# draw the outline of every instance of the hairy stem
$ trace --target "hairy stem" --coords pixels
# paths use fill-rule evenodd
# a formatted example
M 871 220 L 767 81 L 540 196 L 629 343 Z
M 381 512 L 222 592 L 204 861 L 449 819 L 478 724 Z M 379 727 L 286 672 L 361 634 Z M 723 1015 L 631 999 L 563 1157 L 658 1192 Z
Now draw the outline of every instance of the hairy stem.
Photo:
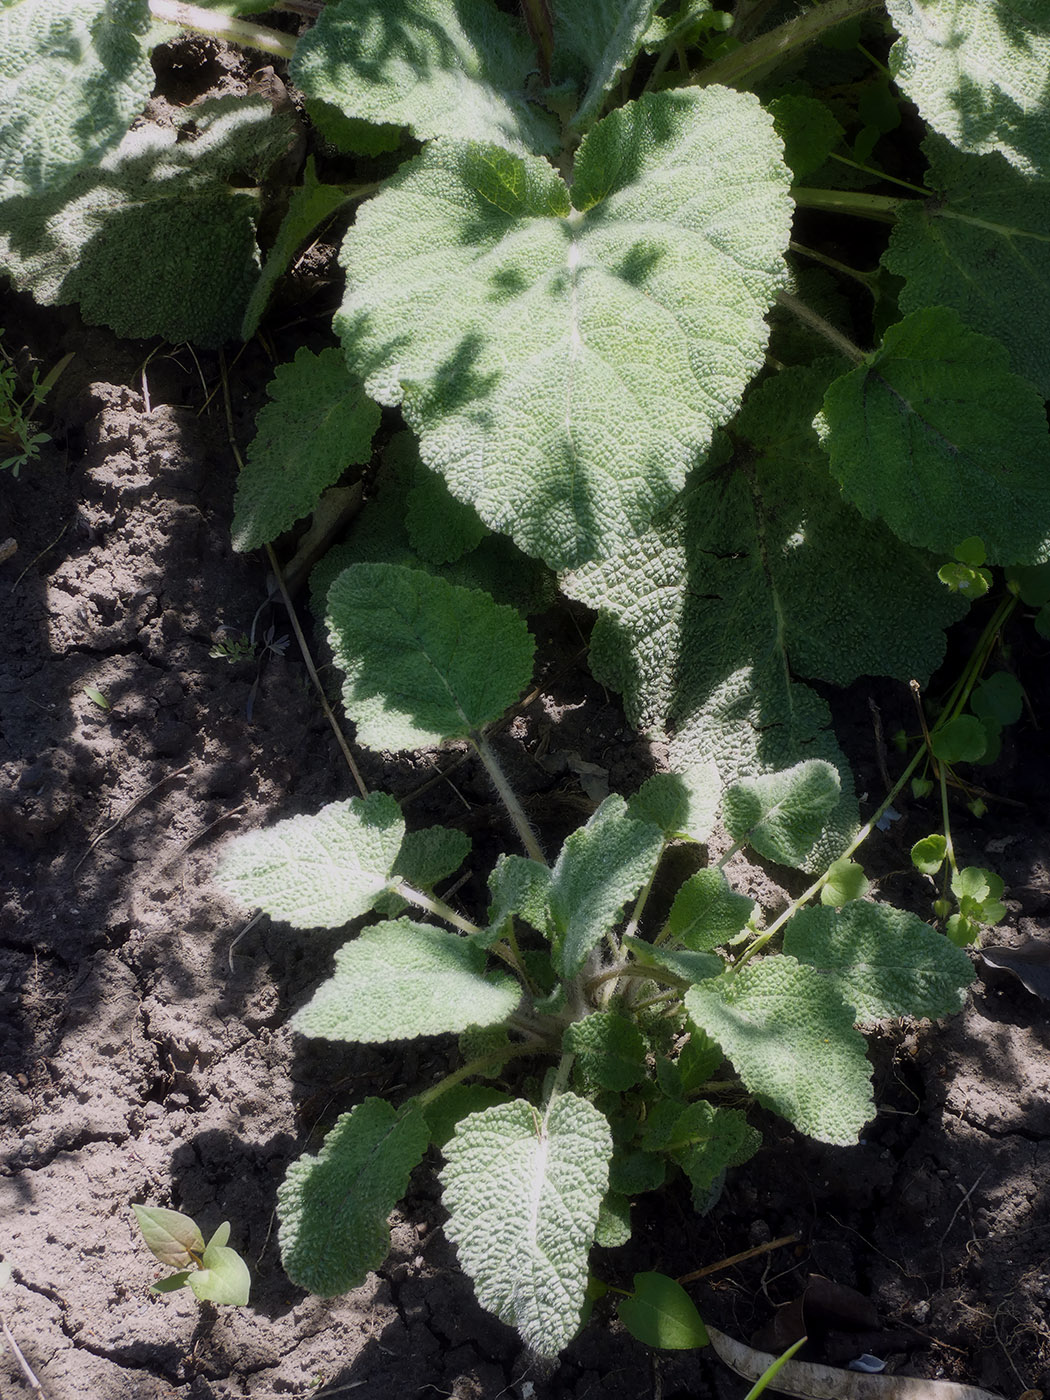
M 420 1108 L 424 1108 L 448 1090 L 464 1080 L 490 1069 L 498 1067 L 512 1059 L 538 1053 L 547 1048 L 543 1044 L 509 1046 L 504 1050 L 473 1059 L 444 1077 L 429 1089 L 418 1095 L 416 1100 Z
M 548 863 L 518 799 L 507 779 L 493 749 L 486 736 L 476 731 L 470 737 L 515 827 L 530 858 L 546 867 Z
M 819 333 L 847 358 L 858 364 L 863 363 L 866 357 L 862 351 L 825 319 L 791 294 L 783 291 L 778 294 L 778 304 L 788 310 L 798 319 Z
M 814 41 L 828 30 L 855 16 L 875 8 L 882 0 L 828 0 L 825 4 L 814 7 L 800 16 L 761 35 L 716 61 L 691 81 L 691 85 L 705 86 L 715 83 L 738 87 L 747 85 L 759 72 L 777 64 L 801 47 Z
M 789 243 L 789 250 L 830 268 L 862 284 L 874 295 L 876 280 L 876 274 L 866 273 L 850 266 L 818 250 L 810 248 L 793 239 Z
M 462 916 L 438 898 L 429 896 L 402 881 L 391 884 L 392 890 L 407 901 L 450 924 L 468 935 L 475 935 L 482 931 L 480 927 Z
M 248 21 L 229 17 L 214 10 L 176 0 L 149 0 L 149 10 L 154 19 L 289 60 L 295 52 L 296 38 Z
M 796 187 L 792 186 L 791 194 L 796 206 L 852 215 L 880 222 L 895 223 L 901 208 L 910 201 L 900 198 L 857 191 Z

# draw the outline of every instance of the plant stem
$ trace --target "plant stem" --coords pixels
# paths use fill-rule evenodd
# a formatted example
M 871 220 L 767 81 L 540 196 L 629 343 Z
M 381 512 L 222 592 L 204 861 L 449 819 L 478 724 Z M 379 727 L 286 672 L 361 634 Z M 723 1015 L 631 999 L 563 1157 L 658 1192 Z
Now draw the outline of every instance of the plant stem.
M 812 42 L 825 32 L 854 16 L 875 8 L 882 0 L 829 0 L 824 4 L 816 6 L 800 16 L 761 35 L 713 63 L 694 79 L 690 85 L 706 86 L 715 83 L 740 87 L 745 79 L 750 80 L 760 71 L 776 64 L 802 46 Z
M 794 252 L 839 272 L 864 285 L 874 295 L 876 278 L 874 274 L 863 272 L 839 261 L 819 251 L 808 247 L 794 240 L 790 240 L 789 249 Z
M 777 296 L 778 303 L 800 320 L 823 336 L 843 355 L 857 364 L 863 363 L 866 358 L 864 353 L 825 319 L 790 293 L 782 291 Z
M 785 909 L 769 928 L 762 933 L 749 945 L 730 975 L 734 975 L 763 947 L 776 935 L 779 931 L 805 904 L 818 895 L 829 879 L 830 866 L 813 884 Z M 895 797 L 900 793 L 927 752 L 925 746 L 917 751 L 883 802 L 845 850 L 836 859 L 848 859 L 865 842 L 882 816 L 891 805 Z
M 946 856 L 951 873 L 956 874 L 958 869 L 951 835 L 947 788 L 947 765 L 942 762 L 937 766 L 941 792 L 942 820 L 946 846 Z
M 530 858 L 544 866 L 548 864 L 522 808 L 505 775 L 493 749 L 486 736 L 476 730 L 470 737 L 517 831 Z
M 390 885 L 393 891 L 409 902 L 452 925 L 468 935 L 475 935 L 482 932 L 481 928 L 459 914 L 440 899 L 426 895 L 405 882 L 399 881 Z
M 539 1045 L 533 1046 L 517 1045 L 496 1053 L 475 1058 L 444 1077 L 435 1085 L 417 1096 L 416 1101 L 420 1108 L 424 1108 L 449 1089 L 466 1079 L 487 1069 L 497 1067 L 514 1058 L 539 1053 L 544 1047 Z
M 868 165 L 864 164 L 832 152 L 830 159 L 849 167 L 871 175 L 881 180 L 896 184 L 918 195 L 924 199 L 928 199 L 932 196 L 930 191 L 912 183 L 891 175 Z
M 857 191 L 793 187 L 791 193 L 796 206 L 846 214 L 886 223 L 895 223 L 901 208 L 911 201 L 900 198 Z
M 248 21 L 229 17 L 214 10 L 176 0 L 149 0 L 149 10 L 154 19 L 246 47 L 258 50 L 288 60 L 294 55 L 296 38 Z

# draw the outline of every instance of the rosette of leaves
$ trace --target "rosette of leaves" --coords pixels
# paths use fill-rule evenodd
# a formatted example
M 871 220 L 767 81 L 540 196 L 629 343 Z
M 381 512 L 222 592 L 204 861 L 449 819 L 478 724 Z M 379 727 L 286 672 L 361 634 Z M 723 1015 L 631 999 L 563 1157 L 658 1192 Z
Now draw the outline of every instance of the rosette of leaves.
M 761 1141 L 742 1110 L 705 1089 L 725 1057 L 748 1094 L 824 1142 L 853 1142 L 872 1111 L 871 1078 L 856 1020 L 909 1011 L 933 1016 L 954 1008 L 971 973 L 969 960 L 914 917 L 852 901 L 796 916 L 783 952 L 748 961 L 760 945 L 753 902 L 732 892 L 721 870 L 702 870 L 682 884 L 661 927 L 647 927 L 643 916 L 648 893 L 671 842 L 706 840 L 716 817 L 720 785 L 712 765 L 695 764 L 682 772 L 652 776 L 629 802 L 612 795 L 564 843 L 554 862 L 505 853 L 489 876 L 491 905 L 477 924 L 443 904 L 432 889 L 464 856 L 451 832 L 406 833 L 396 802 L 382 793 L 337 804 L 231 841 L 218 876 L 226 890 L 300 927 L 334 927 L 384 909 L 393 896 L 445 924 L 395 917 L 368 925 L 336 954 L 334 970 L 292 1020 L 302 1035 L 367 1043 L 457 1033 L 465 1062 L 442 1081 L 397 1105 L 369 1097 L 339 1118 L 320 1150 L 295 1162 L 279 1192 L 280 1242 L 292 1280 L 327 1296 L 352 1287 L 381 1262 L 389 1245 L 387 1218 L 430 1143 L 440 1147 L 447 1230 L 483 1304 L 512 1325 L 539 1356 L 554 1356 L 576 1334 L 585 1305 L 590 1247 L 627 1239 L 631 1198 L 680 1171 L 699 1210 L 711 1208 L 728 1170 L 752 1156 Z M 417 745 L 467 735 L 484 754 L 482 731 L 527 683 L 532 643 L 518 614 L 425 572 L 360 563 L 335 580 L 329 595 L 329 625 L 349 711 L 370 746 Z M 811 759 L 786 772 L 738 781 L 721 794 L 722 820 L 733 840 L 771 859 L 797 865 L 809 857 L 839 797 L 839 776 L 829 764 Z M 534 1097 L 515 1091 L 507 1071 L 516 1059 L 531 1066 L 540 1055 L 557 1066 Z

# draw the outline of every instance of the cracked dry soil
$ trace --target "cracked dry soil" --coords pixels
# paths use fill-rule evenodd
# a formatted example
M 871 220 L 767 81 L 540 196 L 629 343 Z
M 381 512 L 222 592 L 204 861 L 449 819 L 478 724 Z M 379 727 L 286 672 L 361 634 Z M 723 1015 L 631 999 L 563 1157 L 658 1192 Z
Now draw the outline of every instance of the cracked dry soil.
M 298 934 L 262 921 L 239 937 L 245 917 L 209 883 L 225 835 L 350 794 L 353 788 L 294 649 L 232 664 L 210 654 L 217 634 L 245 634 L 267 596 L 264 565 L 232 554 L 228 534 L 234 473 L 220 409 L 201 408 L 219 365 L 157 354 L 143 379 L 144 350 L 16 300 L 6 308 L 47 359 L 77 352 L 53 399 L 55 445 L 17 481 L 0 482 L 0 537 L 17 541 L 17 553 L 0 566 L 4 645 L 0 657 L 0 1112 L 0 1249 L 15 1269 L 0 1308 L 48 1400 L 174 1400 L 354 1394 L 374 1400 L 414 1397 L 605 1397 L 741 1397 L 747 1387 L 706 1352 L 648 1354 L 602 1309 L 555 1369 L 537 1370 L 511 1332 L 479 1309 L 444 1237 L 433 1160 L 416 1172 L 386 1266 L 346 1298 L 311 1299 L 283 1277 L 275 1241 L 274 1193 L 287 1165 L 351 1104 L 369 1093 L 406 1095 L 446 1071 L 451 1045 L 346 1048 L 299 1041 L 286 1028 L 289 1014 L 325 975 L 338 936 Z M 1050 1361 L 1050 1041 L 1044 1002 L 982 964 L 966 1012 L 944 1026 L 886 1026 L 872 1042 L 879 1115 L 856 1148 L 826 1149 L 768 1119 L 765 1149 L 731 1178 L 719 1207 L 701 1220 L 674 1189 L 636 1205 L 633 1244 L 595 1260 L 602 1277 L 620 1285 L 649 1267 L 680 1275 L 794 1230 L 800 1242 L 708 1276 L 692 1292 L 709 1320 L 744 1340 L 815 1273 L 863 1291 L 878 1305 L 884 1331 L 861 1340 L 903 1373 L 970 1381 L 1011 1397 L 1046 1387 Z M 572 767 L 579 756 L 609 771 L 612 787 L 631 792 L 657 759 L 587 674 L 573 627 L 562 612 L 539 620 L 541 693 L 500 742 L 552 850 L 588 806 Z M 1022 805 L 956 833 L 963 858 L 988 861 L 1006 877 L 1010 913 L 1000 942 L 1046 934 L 1049 910 L 1045 651 L 1032 636 L 1014 657 L 1033 704 L 988 783 Z M 246 1309 L 199 1306 L 188 1292 L 150 1296 L 158 1268 L 132 1228 L 131 1202 L 166 1204 L 195 1215 L 207 1233 L 225 1218 L 254 1275 Z M 458 822 L 475 838 L 469 894 L 481 892 L 501 820 L 481 774 L 462 764 L 453 781 L 422 785 L 456 756 L 363 757 L 366 780 L 405 799 L 409 823 Z M 923 909 L 929 893 L 907 872 L 907 849 L 936 819 L 915 808 L 864 852 L 885 896 Z M 864 686 L 837 701 L 861 790 L 880 791 Z M 784 898 L 768 872 L 741 864 L 737 878 L 770 908 Z M 881 687 L 886 732 L 908 722 L 906 687 Z M 30 1393 L 11 1350 L 0 1357 L 0 1394 Z M 856 1339 L 828 1338 L 824 1357 L 837 1365 L 856 1353 Z M 234 403 L 243 445 L 259 394 Z M 265 384 L 269 367 L 243 361 L 239 384 Z M 289 630 L 280 613 L 264 609 L 259 626 Z

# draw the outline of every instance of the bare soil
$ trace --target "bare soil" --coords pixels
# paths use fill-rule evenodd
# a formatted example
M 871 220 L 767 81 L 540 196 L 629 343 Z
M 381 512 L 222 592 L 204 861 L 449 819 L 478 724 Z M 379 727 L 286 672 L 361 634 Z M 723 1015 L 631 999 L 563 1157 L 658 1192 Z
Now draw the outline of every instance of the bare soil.
M 212 654 L 216 639 L 291 632 L 281 609 L 269 603 L 265 561 L 232 553 L 229 538 L 234 469 L 221 406 L 219 360 L 120 342 L 63 312 L 42 313 L 9 297 L 4 320 L 49 364 L 68 349 L 77 353 L 54 395 L 53 446 L 18 479 L 0 482 L 0 539 L 14 538 L 18 551 L 0 566 L 0 958 L 1 1252 L 15 1270 L 0 1310 L 48 1400 L 209 1400 L 358 1394 L 371 1400 L 450 1395 L 462 1400 L 742 1396 L 748 1387 L 706 1351 L 653 1355 L 633 1341 L 602 1306 L 556 1368 L 539 1369 L 510 1331 L 479 1308 L 444 1236 L 433 1160 L 415 1174 L 386 1265 L 360 1288 L 335 1301 L 310 1298 L 283 1276 L 275 1241 L 274 1194 L 288 1164 L 365 1094 L 408 1095 L 447 1070 L 452 1046 L 428 1043 L 357 1049 L 304 1042 L 287 1029 L 288 1016 L 326 975 L 338 937 L 246 921 L 210 880 L 226 836 L 355 791 L 294 645 L 234 663 Z M 637 1203 L 633 1244 L 595 1257 L 596 1272 L 618 1285 L 643 1268 L 683 1275 L 794 1231 L 799 1241 L 711 1274 L 691 1287 L 704 1317 L 745 1341 L 816 1274 L 857 1289 L 876 1304 L 882 1328 L 861 1337 L 831 1334 L 820 1355 L 840 1366 L 861 1350 L 881 1355 L 896 1373 L 967 1381 L 1011 1398 L 1050 1390 L 1050 1038 L 1046 1003 L 982 961 L 966 1011 L 945 1025 L 885 1025 L 871 1041 L 879 1116 L 853 1149 L 822 1148 L 768 1118 L 763 1152 L 731 1178 L 719 1206 L 702 1219 L 674 1189 Z M 540 693 L 499 742 L 551 850 L 594 802 L 592 765 L 629 793 L 661 760 L 589 676 L 582 650 L 586 619 L 561 610 L 533 621 L 541 644 Z M 1009 915 L 994 942 L 1049 936 L 1047 645 L 1021 626 L 1008 641 L 1032 703 L 984 784 L 1011 801 L 977 825 L 960 808 L 955 835 L 963 859 L 993 866 L 1006 878 Z M 132 1228 L 131 1202 L 168 1205 L 195 1215 L 207 1233 L 227 1218 L 254 1277 L 251 1303 L 242 1309 L 198 1305 L 188 1291 L 156 1297 L 146 1290 L 161 1271 Z M 475 840 L 470 891 L 481 891 L 498 842 L 511 840 L 482 775 L 452 753 L 360 758 L 368 782 L 402 798 L 411 824 L 460 823 Z M 872 684 L 833 699 L 869 812 L 883 792 L 867 701 L 878 699 L 886 733 L 911 724 L 907 688 Z M 908 867 L 909 844 L 938 825 L 934 811 L 914 807 L 863 853 L 883 895 L 928 914 L 930 890 Z M 270 366 L 251 346 L 231 376 L 235 428 L 244 445 Z M 737 876 L 772 912 L 784 899 L 781 874 L 739 864 Z M 10 1346 L 0 1358 L 2 1396 L 31 1393 Z

